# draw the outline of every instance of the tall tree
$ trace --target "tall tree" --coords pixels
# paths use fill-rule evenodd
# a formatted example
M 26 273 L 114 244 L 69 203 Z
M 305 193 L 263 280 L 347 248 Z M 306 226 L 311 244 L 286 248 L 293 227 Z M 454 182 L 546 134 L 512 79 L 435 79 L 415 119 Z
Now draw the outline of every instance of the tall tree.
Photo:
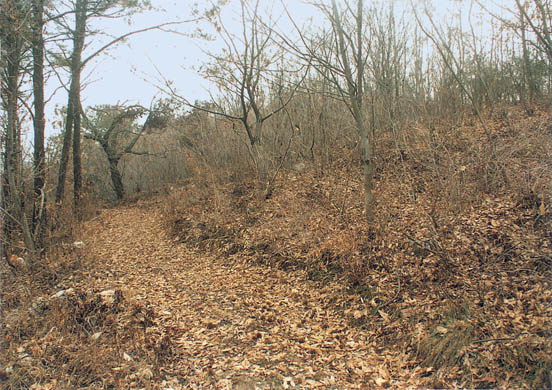
M 3 107 L 6 116 L 5 121 L 4 160 L 4 175 L 3 212 L 7 214 L 8 223 L 4 226 L 6 237 L 11 237 L 17 225 L 21 228 L 25 245 L 29 252 L 34 255 L 35 247 L 30 227 L 27 220 L 22 199 L 23 192 L 21 188 L 20 169 L 22 162 L 22 152 L 20 128 L 18 110 L 19 112 L 20 83 L 22 75 L 23 59 L 25 48 L 25 37 L 29 14 L 29 9 L 25 1 L 15 0 L 6 0 L 1 3 L 0 18 L 0 36 L 2 64 L 2 77 L 1 92 Z
M 361 159 L 364 175 L 364 202 L 366 217 L 370 224 L 374 222 L 375 199 L 373 191 L 373 167 L 372 148 L 363 112 L 364 84 L 364 73 L 366 60 L 363 51 L 363 0 L 357 0 L 356 13 L 350 10 L 349 15 L 354 21 L 351 32 L 345 30 L 342 21 L 343 17 L 336 4 L 335 0 L 332 0 L 332 13 L 328 15 L 332 23 L 332 27 L 336 37 L 337 55 L 342 65 L 342 73 L 346 83 L 346 89 L 343 94 L 351 110 L 360 137 L 361 153 Z
M 81 77 L 83 70 L 87 63 L 110 47 L 135 34 L 177 24 L 188 23 L 196 19 L 177 22 L 169 22 L 129 32 L 114 38 L 94 52 L 83 58 L 83 53 L 87 36 L 91 34 L 88 27 L 91 18 L 100 18 L 104 17 L 115 18 L 129 17 L 134 13 L 150 6 L 150 0 L 135 0 L 131 1 L 121 0 L 98 1 L 94 0 L 71 0 L 70 4 L 72 8 L 69 12 L 59 12 L 60 16 L 53 17 L 62 30 L 66 30 L 72 41 L 72 52 L 67 58 L 70 71 L 70 86 L 68 92 L 68 100 L 65 124 L 65 128 L 55 201 L 59 204 L 63 199 L 65 182 L 70 151 L 72 146 L 73 158 L 73 189 L 74 211 L 78 214 L 82 189 L 81 146 Z M 69 15 L 73 15 L 74 26 L 72 29 L 64 18 Z
M 44 0 L 33 0 L 32 5 L 32 30 L 33 86 L 34 112 L 33 118 L 34 138 L 33 168 L 34 172 L 34 193 L 33 216 L 33 232 L 38 246 L 42 246 L 45 215 L 45 207 L 46 195 L 44 190 L 45 180 L 45 144 L 44 139 L 45 123 L 44 104 L 45 106 L 44 93 L 44 38 L 43 34 L 44 24 Z
M 74 193 L 75 211 L 78 211 L 78 207 L 81 194 L 82 184 L 80 160 L 80 98 L 81 84 L 82 62 L 82 55 L 86 33 L 88 5 L 88 0 L 76 0 L 74 9 L 75 19 L 74 29 L 71 31 L 73 48 L 70 59 L 70 65 L 71 79 L 68 97 L 67 112 L 65 122 L 65 130 L 59 171 L 58 176 L 58 184 L 56 190 L 56 203 L 61 202 L 64 192 L 65 179 L 72 137 L 74 182 Z
M 166 82 L 165 88 L 172 96 L 195 109 L 230 119 L 241 124 L 247 136 L 250 155 L 259 176 L 264 179 L 268 172 L 266 152 L 262 150 L 264 123 L 277 113 L 283 110 L 293 97 L 300 82 L 284 84 L 280 76 L 283 72 L 288 76 L 301 73 L 301 67 L 293 68 L 289 62 L 284 71 L 284 53 L 274 41 L 274 20 L 263 21 L 261 17 L 261 0 L 250 1 L 240 0 L 240 14 L 241 30 L 239 35 L 227 29 L 220 15 L 214 23 L 224 44 L 222 54 L 207 53 L 211 59 L 210 64 L 204 68 L 205 76 L 217 86 L 223 98 L 218 100 L 213 99 L 210 105 L 193 104 L 179 95 L 173 88 L 171 82 Z M 278 91 L 279 98 L 272 101 L 267 97 L 269 86 L 275 87 Z
M 552 10 L 550 1 L 542 0 L 533 0 L 534 10 L 533 9 L 534 17 L 530 17 L 527 10 L 530 4 L 522 5 L 520 0 L 515 0 L 520 13 L 520 19 L 527 22 L 536 36 L 538 44 L 534 46 L 545 53 L 550 63 L 552 64 L 552 37 L 551 33 L 552 25 Z
M 342 12 L 338 6 L 335 0 L 331 0 L 331 6 L 323 4 L 317 5 L 331 24 L 331 30 L 322 32 L 321 36 L 314 38 L 309 38 L 303 34 L 302 29 L 297 26 L 290 15 L 296 31 L 300 36 L 302 45 L 293 43 L 291 39 L 286 39 L 289 49 L 301 58 L 313 64 L 313 68 L 323 77 L 329 81 L 337 92 L 337 96 L 346 104 L 355 121 L 356 128 L 358 132 L 364 180 L 364 203 L 365 215 L 370 224 L 374 221 L 374 216 L 376 201 L 374 194 L 372 144 L 363 109 L 365 93 L 365 72 L 367 57 L 365 46 L 369 43 L 364 34 L 363 0 L 357 0 L 356 7 L 351 7 L 347 1 Z

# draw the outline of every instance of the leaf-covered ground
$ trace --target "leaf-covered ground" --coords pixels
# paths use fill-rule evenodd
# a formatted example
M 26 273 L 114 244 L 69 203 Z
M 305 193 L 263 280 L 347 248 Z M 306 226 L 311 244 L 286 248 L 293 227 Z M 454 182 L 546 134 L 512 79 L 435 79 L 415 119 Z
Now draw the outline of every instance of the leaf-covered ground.
M 154 344 L 163 341 L 167 344 L 162 363 L 147 368 L 159 373 L 173 388 L 212 385 L 222 388 L 241 384 L 245 388 L 286 388 L 296 386 L 335 388 L 372 385 L 415 386 L 416 380 L 426 373 L 426 369 L 403 370 L 401 355 L 391 354 L 375 343 L 370 333 L 352 325 L 335 307 L 346 307 L 350 298 L 339 284 L 330 284 L 322 288 L 307 280 L 304 273 L 291 273 L 260 266 L 252 266 L 237 262 L 229 263 L 223 258 L 215 258 L 192 252 L 184 245 L 175 243 L 163 228 L 163 217 L 156 208 L 140 206 L 106 210 L 87 226 L 88 250 L 94 257 L 94 290 L 120 290 L 124 298 L 152 310 L 145 320 L 144 338 L 155 338 Z M 129 370 L 124 363 L 107 362 L 106 373 Z
M 303 271 L 322 288 L 329 282 L 349 293 L 346 303 L 333 306 L 350 323 L 363 331 L 374 345 L 394 352 L 399 364 L 393 366 L 392 378 L 419 374 L 407 385 L 433 388 L 452 387 L 542 387 L 551 385 L 552 348 L 549 342 L 552 314 L 550 281 L 552 276 L 552 215 L 550 205 L 552 119 L 546 111 L 538 111 L 530 115 L 518 109 L 509 109 L 505 117 L 498 117 L 488 122 L 495 149 L 489 147 L 484 129 L 475 121 L 460 130 L 443 123 L 430 130 L 421 127 L 410 132 L 414 146 L 399 154 L 390 140 L 378 145 L 375 192 L 378 204 L 374 225 L 367 224 L 362 212 L 363 180 L 356 155 L 347 150 L 330 166 L 282 172 L 269 197 L 245 179 L 213 186 L 195 180 L 170 192 L 165 214 L 175 239 L 199 250 L 231 260 L 288 270 L 290 275 Z
M 496 141 L 496 158 L 484 153 L 485 132 L 476 125 L 463 127 L 461 133 L 446 124 L 431 131 L 413 129 L 411 149 L 399 156 L 390 145 L 380 145 L 376 171 L 377 223 L 368 225 L 362 214 L 362 179 L 355 154 L 346 152 L 333 166 L 281 171 L 270 197 L 249 179 L 212 184 L 198 178 L 171 189 L 167 195 L 104 209 L 75 233 L 82 242 L 59 244 L 50 251 L 36 270 L 14 274 L 4 272 L 2 350 L 0 357 L 0 386 L 9 389 L 159 389 L 414 388 L 543 388 L 552 385 L 552 305 L 552 240 L 551 179 L 552 118 L 542 110 L 530 116 L 512 109 L 507 120 L 493 120 L 489 126 Z

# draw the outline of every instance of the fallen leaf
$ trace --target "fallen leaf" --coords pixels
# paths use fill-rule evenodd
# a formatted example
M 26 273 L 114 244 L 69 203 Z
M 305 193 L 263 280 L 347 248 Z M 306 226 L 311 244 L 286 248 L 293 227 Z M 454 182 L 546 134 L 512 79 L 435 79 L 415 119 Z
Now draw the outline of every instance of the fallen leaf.
M 441 334 L 445 334 L 448 333 L 448 329 L 442 326 L 437 326 L 435 329 L 437 333 Z

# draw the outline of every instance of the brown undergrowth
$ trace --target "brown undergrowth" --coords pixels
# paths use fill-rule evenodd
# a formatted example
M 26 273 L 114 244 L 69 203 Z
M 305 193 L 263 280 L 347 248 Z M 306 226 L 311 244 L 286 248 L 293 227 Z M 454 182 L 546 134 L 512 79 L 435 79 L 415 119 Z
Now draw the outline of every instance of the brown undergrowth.
M 233 261 L 260 263 L 289 270 L 304 269 L 312 279 L 323 283 L 337 279 L 346 284 L 357 304 L 340 308 L 353 324 L 374 332 L 379 343 L 409 354 L 404 369 L 427 367 L 427 387 L 503 387 L 514 386 L 545 387 L 551 384 L 550 320 L 552 247 L 551 198 L 551 117 L 542 110 L 528 118 L 521 110 L 509 107 L 488 122 L 491 137 L 475 122 L 456 129 L 445 124 L 414 127 L 408 135 L 409 146 L 400 152 L 385 137 L 377 146 L 376 193 L 377 199 L 376 222 L 370 226 L 362 215 L 362 184 L 360 171 L 346 154 L 322 173 L 319 169 L 284 172 L 268 200 L 262 187 L 244 181 L 209 186 L 197 180 L 173 191 L 168 198 L 166 208 L 170 228 L 177 240 Z
M 410 386 L 432 388 L 542 388 L 551 386 L 552 350 L 550 345 L 552 238 L 551 206 L 551 118 L 541 110 L 528 118 L 521 110 L 509 109 L 508 114 L 489 120 L 492 141 L 475 122 L 456 130 L 444 123 L 413 126 L 401 150 L 393 140 L 382 137 L 377 144 L 376 179 L 376 222 L 370 226 L 362 215 L 362 182 L 354 153 L 344 150 L 331 167 L 282 171 L 268 200 L 265 187 L 246 180 L 221 183 L 194 179 L 151 202 L 141 200 L 88 216 L 84 249 L 74 244 L 76 228 L 67 231 L 61 242 L 32 270 L 3 272 L 0 384 L 5 389 L 164 388 L 167 378 L 177 378 L 173 388 L 189 388 L 194 384 L 245 384 L 235 375 L 256 371 L 260 388 L 325 387 L 324 380 L 344 386 Z M 170 238 L 161 229 L 160 206 Z M 304 273 L 313 281 L 304 284 Z
M 147 326 L 155 320 L 156 312 L 147 304 L 127 299 L 120 290 L 94 291 L 85 281 L 89 265 L 82 262 L 82 254 L 72 250 L 67 253 L 57 253 L 58 262 L 42 264 L 44 271 L 29 275 L 20 275 L 4 285 L 3 306 L 2 350 L 0 380 L 4 389 L 38 389 L 119 388 L 125 380 L 136 385 L 149 383 L 165 359 L 171 356 L 171 346 L 164 335 L 151 333 Z
M 47 239 L 51 248 L 36 263 L 12 269 L 4 264 L 0 274 L 2 291 L 1 304 L 0 389 L 38 389 L 47 390 L 89 388 L 120 388 L 122 377 L 137 385 L 149 383 L 156 370 L 171 353 L 171 347 L 163 335 L 146 332 L 148 325 L 157 315 L 147 302 L 139 303 L 124 296 L 120 290 L 98 290 L 90 280 L 93 272 L 95 260 L 79 240 L 74 241 L 78 227 L 67 210 L 59 209 L 53 218 L 53 211 L 48 215 L 59 225 Z M 93 208 L 86 208 L 86 219 L 92 219 L 100 212 Z

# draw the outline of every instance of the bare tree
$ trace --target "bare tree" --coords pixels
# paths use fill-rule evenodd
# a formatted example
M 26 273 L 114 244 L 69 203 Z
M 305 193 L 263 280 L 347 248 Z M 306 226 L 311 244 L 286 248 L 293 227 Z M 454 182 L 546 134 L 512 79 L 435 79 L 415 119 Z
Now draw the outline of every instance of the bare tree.
M 1 92 L 3 108 L 5 113 L 4 156 L 3 200 L 2 213 L 5 221 L 4 230 L 5 237 L 11 237 L 16 227 L 21 229 L 26 247 L 32 256 L 36 251 L 31 229 L 26 218 L 22 194 L 20 171 L 22 163 L 22 152 L 19 111 L 20 86 L 24 63 L 25 42 L 30 14 L 30 10 L 25 1 L 13 0 L 2 1 L 0 13 L 0 36 L 2 67 L 2 75 Z
M 266 121 L 286 107 L 293 97 L 299 83 L 285 85 L 281 82 L 284 63 L 288 66 L 286 75 L 303 74 L 304 66 L 300 66 L 296 69 L 291 69 L 291 64 L 284 59 L 284 52 L 274 43 L 274 20 L 262 21 L 260 13 L 260 0 L 256 0 L 250 6 L 248 0 L 240 0 L 240 21 L 242 25 L 241 35 L 236 35 L 226 28 L 219 15 L 214 23 L 224 44 L 222 54 L 207 53 L 211 59 L 211 63 L 204 68 L 205 76 L 216 84 L 221 95 L 218 99 L 213 98 L 209 105 L 200 105 L 192 103 L 178 94 L 169 81 L 162 88 L 180 101 L 191 107 L 241 123 L 248 138 L 250 154 L 259 176 L 265 179 L 268 172 L 266 152 L 262 150 L 263 138 L 263 127 Z M 278 97 L 270 99 L 268 91 L 275 86 L 278 91 Z
M 118 18 L 129 16 L 149 5 L 149 0 L 142 0 L 129 3 L 121 0 L 103 1 L 81 0 L 70 0 L 69 11 L 64 12 L 58 11 L 58 15 L 50 17 L 70 38 L 72 42 L 72 49 L 70 54 L 63 54 L 70 71 L 70 86 L 68 92 L 68 102 L 66 116 L 64 138 L 55 199 L 57 204 L 63 199 L 65 181 L 70 149 L 72 148 L 73 155 L 74 203 L 74 210 L 78 215 L 82 186 L 81 152 L 80 148 L 81 138 L 81 117 L 80 113 L 81 101 L 81 77 L 84 67 L 94 58 L 112 46 L 133 35 L 171 25 L 191 22 L 190 21 L 170 22 L 129 32 L 111 40 L 94 52 L 83 58 L 83 53 L 87 36 L 93 34 L 89 27 L 90 19 L 103 17 Z M 65 18 L 69 16 L 74 16 L 74 27 L 69 27 L 69 23 Z
M 44 93 L 44 38 L 43 34 L 44 24 L 44 0 L 33 0 L 32 5 L 32 37 L 31 41 L 32 45 L 33 72 L 32 76 L 34 109 L 33 117 L 34 139 L 33 169 L 34 173 L 34 191 L 33 214 L 33 231 L 36 238 L 37 246 L 43 247 L 43 236 L 45 225 L 45 209 L 46 195 L 44 187 L 45 185 L 45 139 L 44 135 L 45 127 L 45 119 L 44 108 L 45 104 Z
M 369 139 L 368 131 L 363 113 L 364 84 L 365 59 L 363 51 L 364 40 L 363 29 L 363 0 L 357 0 L 357 9 L 355 14 L 349 7 L 349 14 L 355 22 L 352 33 L 346 31 L 342 22 L 342 17 L 334 0 L 332 0 L 332 13 L 330 17 L 334 33 L 337 38 L 337 52 L 342 64 L 342 74 L 345 78 L 347 89 L 343 96 L 347 97 L 360 137 L 361 157 L 364 174 L 364 183 L 365 211 L 369 223 L 374 223 L 375 198 L 373 192 L 373 172 L 372 145 Z
M 421 30 L 433 43 L 445 66 L 451 73 L 458 86 L 467 97 L 475 114 L 479 121 L 485 133 L 488 142 L 489 152 L 493 166 L 488 170 L 495 176 L 496 172 L 500 176 L 503 184 L 508 186 L 509 182 L 507 174 L 497 157 L 496 146 L 496 141 L 492 134 L 483 115 L 482 109 L 474 96 L 473 91 L 470 90 L 465 80 L 464 73 L 464 68 L 454 54 L 450 46 L 444 38 L 442 30 L 438 27 L 427 9 L 425 9 L 425 14 L 429 23 L 431 31 L 422 23 L 417 12 L 414 8 L 416 19 Z M 491 178 L 487 177 L 487 186 L 492 187 Z
M 515 0 L 520 13 L 520 19 L 527 22 L 536 36 L 539 44 L 536 46 L 546 54 L 550 62 L 552 65 L 552 39 L 551 35 L 552 21 L 552 13 L 551 2 L 548 0 L 532 0 L 534 7 L 534 17 L 531 17 L 528 13 L 528 7 L 521 4 L 520 0 Z
M 550 0 L 515 0 L 515 9 L 509 9 L 500 5 L 501 9 L 513 16 L 513 21 L 499 15 L 485 2 L 478 1 L 479 6 L 486 11 L 494 18 L 499 21 L 502 25 L 515 33 L 521 41 L 522 57 L 523 65 L 521 69 L 523 80 L 523 87 L 519 94 L 525 94 L 524 88 L 528 90 L 531 99 L 540 86 L 538 76 L 534 74 L 535 66 L 540 56 L 542 56 L 548 60 L 547 68 L 550 69 L 552 62 L 552 37 L 551 33 L 552 25 L 552 4 Z M 524 101 L 523 96 L 521 96 L 523 103 Z M 495 8 L 498 6 L 495 2 Z
M 73 11 L 74 15 L 74 28 L 70 29 L 70 34 L 73 44 L 73 48 L 70 57 L 70 66 L 71 78 L 68 96 L 67 112 L 65 122 L 65 128 L 60 166 L 58 174 L 58 183 L 56 189 L 55 202 L 59 203 L 62 199 L 64 191 L 66 172 L 71 144 L 73 149 L 74 189 L 74 196 L 75 206 L 78 206 L 82 184 L 80 161 L 80 107 L 81 77 L 83 65 L 82 56 L 86 34 L 87 24 L 89 13 L 96 10 L 89 10 L 88 4 L 89 0 L 75 0 Z M 61 20 L 55 20 L 60 24 L 64 25 Z
M 301 58 L 312 64 L 314 69 L 323 77 L 330 81 L 337 92 L 337 96 L 346 104 L 353 117 L 358 132 L 364 180 L 364 204 L 365 214 L 369 223 L 373 223 L 376 203 L 373 180 L 373 147 L 367 125 L 364 111 L 365 87 L 365 72 L 367 60 L 367 49 L 365 45 L 370 43 L 365 38 L 363 11 L 364 7 L 363 0 L 357 0 L 355 9 L 346 1 L 342 11 L 333 0 L 330 6 L 322 4 L 318 6 L 331 24 L 331 30 L 322 32 L 322 35 L 314 39 L 307 38 L 295 23 L 295 30 L 300 36 L 301 44 L 293 43 L 291 39 L 285 39 L 289 49 Z
M 92 115 L 86 116 L 84 137 L 96 141 L 104 152 L 108 161 L 111 180 L 117 199 L 124 199 L 124 189 L 121 173 L 118 166 L 122 157 L 126 154 L 144 155 L 149 153 L 135 151 L 134 148 L 141 136 L 152 129 L 159 129 L 165 127 L 172 116 L 172 108 L 165 102 L 159 101 L 149 109 L 138 105 L 128 106 L 102 106 L 89 109 Z M 146 121 L 140 126 L 136 125 L 135 120 L 147 114 Z

